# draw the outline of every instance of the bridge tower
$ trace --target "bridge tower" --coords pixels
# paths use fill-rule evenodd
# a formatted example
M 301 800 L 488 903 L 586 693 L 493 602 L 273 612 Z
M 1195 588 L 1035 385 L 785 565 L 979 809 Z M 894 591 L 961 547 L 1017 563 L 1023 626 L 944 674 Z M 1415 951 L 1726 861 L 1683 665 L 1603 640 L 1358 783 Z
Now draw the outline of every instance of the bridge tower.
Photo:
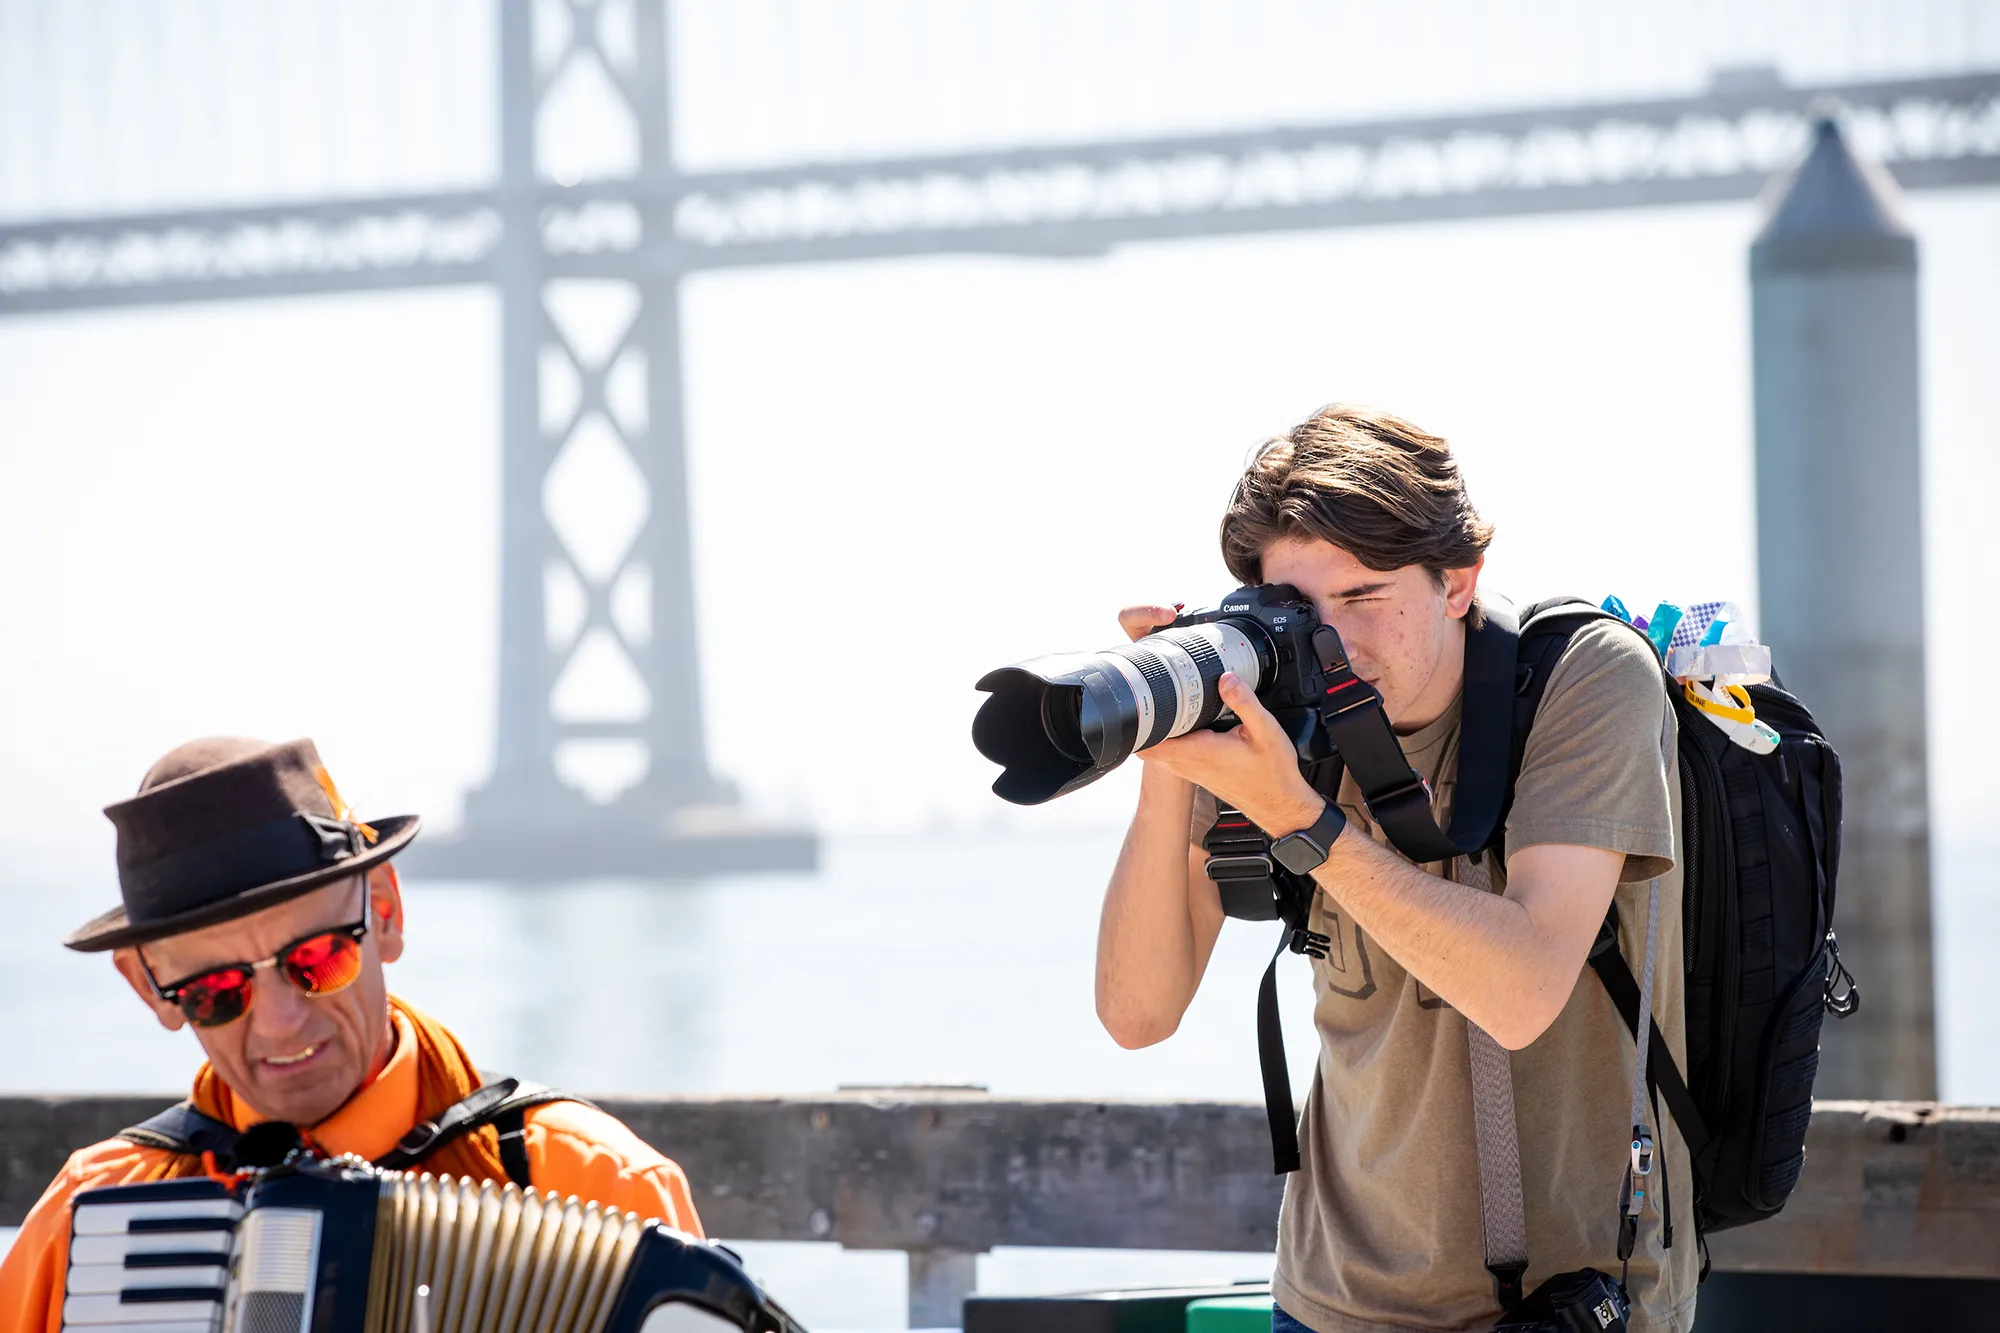
M 1898 185 L 1880 166 L 1857 158 L 1833 115 L 1816 122 L 1810 151 L 1780 191 L 1751 252 L 1760 623 L 1786 684 L 1807 701 L 1844 764 L 1845 813 L 1836 920 L 1842 955 L 1861 985 L 1861 1010 L 1827 1029 L 1815 1091 L 1826 1098 L 1936 1098 L 1927 778 L 1916 241 L 1902 218 Z
M 700 697 L 682 400 L 678 248 L 672 234 L 676 183 L 669 96 L 666 0 L 633 0 L 618 13 L 631 27 L 615 41 L 605 29 L 612 7 L 589 2 L 569 5 L 567 40 L 558 46 L 535 29 L 538 5 L 500 3 L 500 242 L 492 265 L 502 307 L 501 642 L 495 763 L 487 783 L 467 795 L 463 832 L 406 853 L 418 873 L 465 876 L 670 875 L 812 866 L 816 841 L 806 829 L 751 824 L 735 811 L 734 793 L 709 767 Z M 636 205 L 640 244 L 579 278 L 550 263 L 542 111 L 567 64 L 597 61 L 638 145 L 636 178 L 618 182 L 618 195 Z M 595 805 L 559 771 L 565 753 L 596 748 L 599 758 L 644 773 L 606 805 Z M 589 667 L 624 678 L 622 703 L 580 715 L 565 708 L 565 673 Z M 599 496 L 610 479 L 621 500 L 582 524 L 558 502 L 560 488 L 594 465 Z M 589 338 L 559 300 L 565 289 L 590 298 L 576 304 L 599 317 Z

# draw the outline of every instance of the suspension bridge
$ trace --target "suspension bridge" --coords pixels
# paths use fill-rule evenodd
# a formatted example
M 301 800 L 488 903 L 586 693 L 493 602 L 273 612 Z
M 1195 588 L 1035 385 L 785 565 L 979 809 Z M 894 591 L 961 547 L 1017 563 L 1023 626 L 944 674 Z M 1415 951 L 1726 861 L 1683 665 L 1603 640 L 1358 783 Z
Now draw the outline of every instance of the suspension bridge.
M 2000 70 L 1792 84 L 1767 67 L 1726 68 L 1692 95 L 1451 114 L 720 170 L 682 170 L 675 155 L 668 0 L 567 0 L 553 7 L 501 2 L 496 20 L 498 179 L 480 188 L 116 215 L 31 218 L 0 225 L 0 316 L 477 284 L 500 294 L 502 424 L 499 691 L 494 771 L 468 798 L 462 834 L 413 850 L 411 861 L 430 874 L 484 877 L 702 873 L 809 866 L 817 853 L 811 830 L 759 821 L 741 810 L 708 758 L 697 663 L 683 402 L 681 282 L 703 270 L 957 254 L 1084 258 L 1143 241 L 1711 203 L 1752 198 L 1806 153 L 1815 117 L 1837 108 L 1848 139 L 1910 191 L 2000 184 Z M 547 161 L 542 124 L 565 73 L 587 63 L 604 74 L 636 152 L 636 167 L 621 177 L 563 183 Z M 545 500 L 577 456 L 609 439 L 645 493 L 610 562 L 585 560 Z M 610 645 L 643 683 L 642 699 L 618 716 L 574 717 L 556 705 L 562 681 L 590 642 Z M 610 742 L 644 752 L 644 777 L 607 804 L 593 803 L 559 774 L 564 746 Z M 613 291 L 626 315 L 617 336 L 597 346 L 564 322 L 559 293 L 583 285 Z

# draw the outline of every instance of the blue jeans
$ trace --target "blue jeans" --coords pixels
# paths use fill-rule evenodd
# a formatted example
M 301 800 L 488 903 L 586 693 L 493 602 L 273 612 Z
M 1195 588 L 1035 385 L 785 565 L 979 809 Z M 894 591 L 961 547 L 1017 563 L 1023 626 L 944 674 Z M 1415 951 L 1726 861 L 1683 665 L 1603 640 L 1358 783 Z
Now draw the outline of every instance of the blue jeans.
M 1279 1308 L 1274 1306 L 1273 1310 L 1272 1333 L 1313 1333 L 1307 1327 Z

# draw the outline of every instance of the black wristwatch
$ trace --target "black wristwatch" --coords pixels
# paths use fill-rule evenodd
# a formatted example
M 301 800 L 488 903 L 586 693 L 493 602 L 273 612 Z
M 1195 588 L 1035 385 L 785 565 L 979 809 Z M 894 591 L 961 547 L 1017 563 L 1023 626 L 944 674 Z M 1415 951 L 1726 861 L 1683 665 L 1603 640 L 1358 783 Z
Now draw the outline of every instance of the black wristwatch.
M 1332 846 L 1347 823 L 1346 817 L 1335 802 L 1328 800 L 1320 817 L 1308 827 L 1275 840 L 1271 847 L 1271 857 L 1294 874 L 1308 875 L 1327 860 Z

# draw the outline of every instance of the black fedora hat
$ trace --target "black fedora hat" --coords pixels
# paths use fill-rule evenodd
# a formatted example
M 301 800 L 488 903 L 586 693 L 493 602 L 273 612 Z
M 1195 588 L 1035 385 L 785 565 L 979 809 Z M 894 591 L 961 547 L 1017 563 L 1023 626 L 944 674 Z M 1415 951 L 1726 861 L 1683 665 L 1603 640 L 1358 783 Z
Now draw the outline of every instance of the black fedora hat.
M 117 831 L 117 856 L 122 904 L 81 927 L 64 942 L 70 949 L 93 952 L 134 945 L 249 914 L 388 860 L 417 834 L 420 818 L 410 814 L 361 823 L 341 803 L 310 739 L 276 744 L 237 738 L 205 738 L 178 747 L 151 767 L 135 796 L 104 809 Z

